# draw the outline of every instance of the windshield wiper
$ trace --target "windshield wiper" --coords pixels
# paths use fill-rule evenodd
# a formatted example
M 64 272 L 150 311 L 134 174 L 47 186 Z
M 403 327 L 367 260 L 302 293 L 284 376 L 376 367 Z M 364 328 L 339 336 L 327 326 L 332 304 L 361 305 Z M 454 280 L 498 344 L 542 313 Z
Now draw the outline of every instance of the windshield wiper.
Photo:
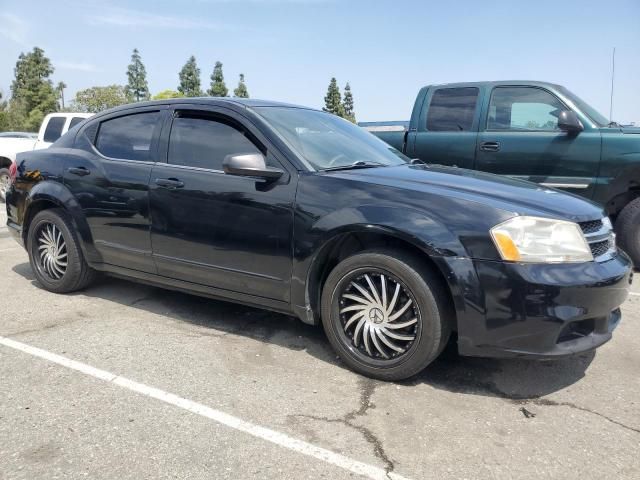
M 320 171 L 327 171 L 346 170 L 353 169 L 366 168 L 383 167 L 388 165 L 376 162 L 357 161 L 349 165 L 346 165 L 330 167 L 325 168 Z
M 620 126 L 617 122 L 613 121 L 612 121 L 608 123 L 607 127 L 620 127 Z

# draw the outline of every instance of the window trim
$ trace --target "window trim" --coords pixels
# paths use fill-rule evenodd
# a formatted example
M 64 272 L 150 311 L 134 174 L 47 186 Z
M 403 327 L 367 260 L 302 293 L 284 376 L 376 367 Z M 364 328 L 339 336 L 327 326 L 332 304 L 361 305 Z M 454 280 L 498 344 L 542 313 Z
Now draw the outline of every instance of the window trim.
M 453 132 L 458 133 L 477 133 L 477 128 L 475 128 L 477 118 L 481 105 L 481 89 L 477 86 L 472 85 L 468 86 L 445 86 L 433 89 L 425 102 L 426 108 L 424 119 L 424 131 L 431 133 L 449 133 Z M 476 89 L 476 99 L 471 122 L 471 126 L 469 130 L 430 130 L 428 127 L 429 115 L 434 97 L 438 92 L 448 90 L 460 90 L 463 89 Z
M 158 162 L 158 147 L 161 128 L 164 122 L 163 113 L 164 109 L 155 107 L 141 110 L 128 110 L 124 112 L 118 112 L 118 114 L 110 115 L 105 118 L 97 119 L 98 126 L 93 139 L 89 139 L 92 150 L 103 159 L 114 161 L 141 164 L 148 164 L 152 165 Z M 125 117 L 135 115 L 145 114 L 146 113 L 158 113 L 159 116 L 153 131 L 149 148 L 150 156 L 155 157 L 155 160 L 138 160 L 114 157 L 107 156 L 98 149 L 96 144 L 98 140 L 101 128 L 103 123 Z M 91 124 L 92 122 L 82 127 L 82 134 Z
M 484 121 L 484 131 L 488 132 L 503 133 L 561 133 L 566 133 L 559 129 L 521 129 L 515 130 L 510 128 L 502 129 L 488 128 L 489 116 L 489 112 L 494 93 L 497 89 L 506 88 L 536 89 L 547 93 L 557 100 L 564 108 L 565 110 L 574 111 L 556 95 L 548 89 L 539 86 L 529 85 L 497 85 L 492 88 L 487 105 L 486 115 Z
M 186 165 L 174 164 L 169 162 L 169 155 L 171 143 L 171 135 L 176 118 L 201 118 L 210 121 L 215 121 L 225 124 L 243 133 L 248 140 L 262 153 L 266 160 L 269 150 L 245 125 L 231 116 L 217 110 L 201 109 L 188 106 L 177 105 L 172 109 L 167 128 L 166 141 L 166 151 L 163 157 L 163 163 L 168 166 L 184 169 L 228 175 L 223 170 Z M 191 112 L 191 115 L 180 116 L 180 112 Z M 216 117 L 228 121 L 223 123 L 215 119 Z M 282 163 L 276 159 L 280 165 Z M 233 125 L 239 126 L 239 129 Z

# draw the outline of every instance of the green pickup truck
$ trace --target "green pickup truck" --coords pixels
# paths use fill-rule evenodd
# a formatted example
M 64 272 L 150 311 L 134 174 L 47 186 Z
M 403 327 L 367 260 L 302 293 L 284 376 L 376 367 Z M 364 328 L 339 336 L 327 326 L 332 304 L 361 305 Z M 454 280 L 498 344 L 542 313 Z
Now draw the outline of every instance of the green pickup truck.
M 409 122 L 364 122 L 360 125 L 408 156 L 427 162 L 478 170 L 536 182 L 546 187 L 557 188 L 583 196 L 604 206 L 616 226 L 619 244 L 640 268 L 640 127 L 623 127 L 611 121 L 564 87 L 550 83 L 530 81 L 501 81 L 434 85 L 426 86 L 419 91 Z

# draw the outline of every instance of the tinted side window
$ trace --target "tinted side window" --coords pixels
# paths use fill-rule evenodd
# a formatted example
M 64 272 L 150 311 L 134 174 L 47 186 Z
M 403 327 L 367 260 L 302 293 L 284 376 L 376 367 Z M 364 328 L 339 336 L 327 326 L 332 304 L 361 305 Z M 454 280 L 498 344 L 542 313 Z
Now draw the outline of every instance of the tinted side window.
M 556 130 L 559 113 L 566 107 L 554 96 L 543 89 L 527 87 L 496 87 L 493 92 L 491 98 L 487 123 L 487 129 L 496 130 Z
M 53 117 L 50 118 L 45 130 L 43 140 L 46 142 L 54 142 L 62 135 L 62 131 L 66 118 L 62 117 Z
M 99 152 L 108 157 L 120 159 L 147 161 L 152 160 L 151 147 L 154 132 L 160 117 L 160 113 L 156 111 L 128 115 L 107 120 L 100 124 L 96 141 L 96 147 Z
M 463 88 L 450 88 L 437 90 L 432 96 L 428 111 L 427 122 L 427 130 L 432 131 L 468 131 L 472 129 L 473 119 L 476 108 L 479 89 L 474 87 L 467 87 Z
M 85 120 L 85 118 L 79 117 L 73 117 L 70 122 L 69 126 L 69 130 L 70 130 L 76 125 L 80 123 Z
M 182 116 L 174 119 L 170 135 L 168 159 L 169 164 L 189 166 L 215 170 L 222 170 L 224 157 L 231 154 L 248 153 L 261 153 L 259 148 L 250 140 L 246 137 L 244 133 L 230 123 L 218 118 L 207 118 L 200 116 Z

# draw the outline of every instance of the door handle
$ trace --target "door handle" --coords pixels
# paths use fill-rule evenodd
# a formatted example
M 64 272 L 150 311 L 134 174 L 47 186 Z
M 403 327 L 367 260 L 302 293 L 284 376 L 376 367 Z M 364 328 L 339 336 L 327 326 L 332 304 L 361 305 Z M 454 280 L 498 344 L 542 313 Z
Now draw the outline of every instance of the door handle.
M 184 187 L 184 182 L 174 178 L 166 178 L 164 179 L 156 179 L 155 182 L 159 187 L 170 189 L 175 189 Z
M 90 174 L 91 172 L 87 168 L 83 167 L 71 167 L 66 170 L 71 174 L 79 176 L 85 176 Z
M 495 141 L 488 141 L 480 144 L 480 150 L 490 152 L 496 152 L 500 150 L 500 143 Z

